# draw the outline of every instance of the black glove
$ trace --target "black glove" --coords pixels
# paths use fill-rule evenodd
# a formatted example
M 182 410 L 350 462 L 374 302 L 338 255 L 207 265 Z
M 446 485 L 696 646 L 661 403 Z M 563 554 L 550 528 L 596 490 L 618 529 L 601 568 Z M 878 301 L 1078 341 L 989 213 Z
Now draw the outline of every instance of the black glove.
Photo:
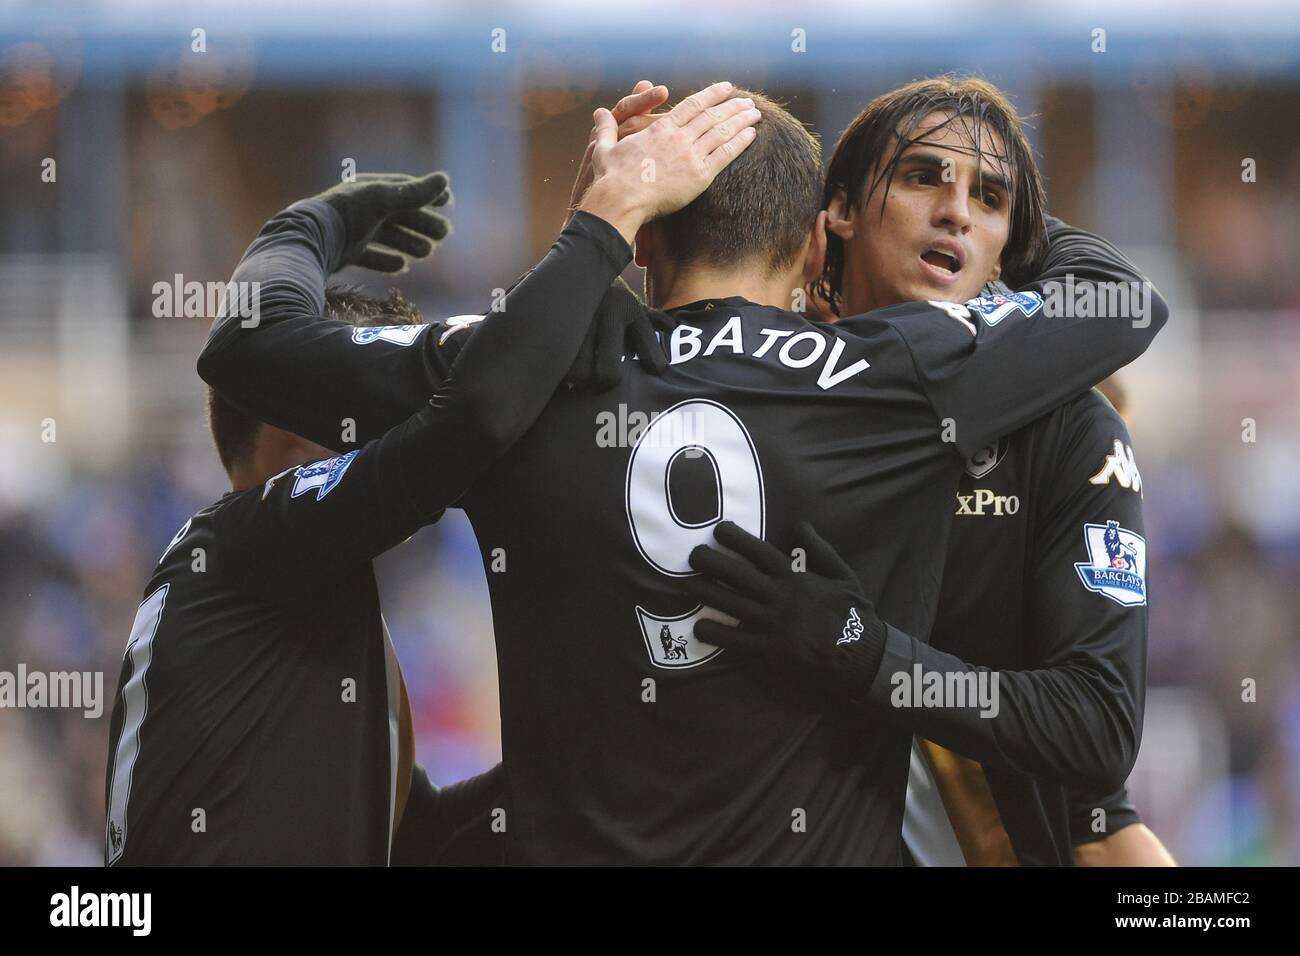
M 621 378 L 624 356 L 638 356 L 641 367 L 655 375 L 662 374 L 668 364 L 667 356 L 655 337 L 656 328 L 667 334 L 674 324 L 664 313 L 646 309 L 620 276 L 610 287 L 603 298 L 567 377 L 569 385 L 576 388 L 590 388 L 597 392 L 604 392 L 617 385 Z
M 726 520 L 715 526 L 716 542 L 740 555 L 736 557 L 703 544 L 694 548 L 688 560 L 700 577 L 686 579 L 687 590 L 702 603 L 739 619 L 740 628 L 715 621 L 697 620 L 693 631 L 699 641 L 760 657 L 780 671 L 793 671 L 813 680 L 840 702 L 861 702 L 881 666 L 887 629 L 864 594 L 855 573 L 809 523 L 799 525 L 797 545 L 805 550 L 806 570 L 794 571 L 792 557 Z
M 450 221 L 433 210 L 451 201 L 447 174 L 436 172 L 419 177 L 393 173 L 359 173 L 353 182 L 341 183 L 315 197 L 326 202 L 338 212 L 345 226 L 345 245 L 338 261 L 330 264 L 332 272 L 352 264 L 387 273 L 400 272 L 407 266 L 407 258 L 425 258 L 450 231 Z

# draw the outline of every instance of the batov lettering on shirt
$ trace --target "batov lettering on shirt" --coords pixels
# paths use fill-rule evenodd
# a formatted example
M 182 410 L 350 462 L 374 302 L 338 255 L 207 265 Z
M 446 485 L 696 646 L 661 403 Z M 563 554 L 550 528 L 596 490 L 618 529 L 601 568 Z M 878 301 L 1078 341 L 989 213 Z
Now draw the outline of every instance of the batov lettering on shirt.
M 771 356 L 786 368 L 797 370 L 818 366 L 817 386 L 824 390 L 828 390 L 867 370 L 871 365 L 863 358 L 848 364 L 844 358 L 845 341 L 827 332 L 808 329 L 797 331 L 790 329 L 746 329 L 738 315 L 731 317 L 721 329 L 705 342 L 703 329 L 682 323 L 676 326 L 669 337 L 670 365 L 676 365 L 723 351 L 760 359 Z

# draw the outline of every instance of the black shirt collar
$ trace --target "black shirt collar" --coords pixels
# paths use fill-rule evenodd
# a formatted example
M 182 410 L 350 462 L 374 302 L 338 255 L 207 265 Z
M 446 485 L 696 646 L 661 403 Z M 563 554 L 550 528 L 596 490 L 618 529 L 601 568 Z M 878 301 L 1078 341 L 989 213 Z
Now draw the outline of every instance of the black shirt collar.
M 756 303 L 739 296 L 731 296 L 729 297 L 703 299 L 670 309 L 671 314 L 679 314 L 684 312 L 703 311 L 725 308 L 755 307 Z

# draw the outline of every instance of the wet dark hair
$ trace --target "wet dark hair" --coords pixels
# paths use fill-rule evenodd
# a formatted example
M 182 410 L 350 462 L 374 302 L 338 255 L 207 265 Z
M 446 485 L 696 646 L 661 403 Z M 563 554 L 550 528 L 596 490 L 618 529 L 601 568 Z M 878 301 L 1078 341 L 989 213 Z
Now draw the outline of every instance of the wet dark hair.
M 971 149 L 981 162 L 989 158 L 1010 183 L 1008 239 L 1001 256 L 1002 280 L 1013 288 L 1032 276 L 1046 249 L 1045 215 L 1046 199 L 1042 178 L 1020 117 L 1007 97 L 997 87 L 981 78 L 949 75 L 915 81 L 874 98 L 857 116 L 838 140 L 827 171 L 822 208 L 828 207 L 839 189 L 845 192 L 849 209 L 857 210 L 868 204 L 882 183 L 886 200 L 903 151 L 923 139 L 918 131 L 924 119 L 934 113 L 947 113 L 949 118 L 941 127 L 960 121 Z M 814 284 L 814 291 L 839 312 L 845 262 L 844 241 L 830 233 L 822 276 Z M 1003 155 L 988 150 L 986 137 L 989 132 L 996 134 L 1007 151 Z
M 361 327 L 421 324 L 424 320 L 417 306 L 405 299 L 397 289 L 390 289 L 386 298 L 378 299 L 356 286 L 332 286 L 326 289 L 326 316 Z M 253 454 L 261 422 L 238 409 L 209 386 L 207 411 L 209 427 L 223 468 L 229 473 L 240 463 Z
M 820 140 L 779 103 L 762 94 L 736 89 L 732 96 L 751 98 L 762 113 L 754 141 L 735 161 L 722 170 L 706 190 L 686 207 L 655 222 L 662 239 L 663 254 L 678 263 L 698 262 L 716 266 L 730 266 L 757 259 L 764 260 L 773 275 L 793 264 L 808 238 L 820 208 L 818 204 L 822 185 Z

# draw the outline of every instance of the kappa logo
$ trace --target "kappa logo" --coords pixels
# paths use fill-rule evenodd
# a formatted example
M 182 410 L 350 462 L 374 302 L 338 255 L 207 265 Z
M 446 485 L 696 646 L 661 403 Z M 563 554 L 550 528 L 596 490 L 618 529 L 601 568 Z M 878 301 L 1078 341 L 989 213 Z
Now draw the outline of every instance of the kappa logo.
M 316 500 L 320 501 L 341 481 L 345 472 L 359 452 L 353 451 L 345 455 L 301 466 L 294 471 L 295 481 L 291 496 L 295 498 L 313 490 L 317 492 Z
M 1084 586 L 1090 590 L 1104 595 L 1122 606 L 1128 607 L 1146 604 L 1146 548 L 1144 537 L 1119 526 L 1118 521 L 1108 520 L 1105 525 L 1089 523 L 1084 526 L 1086 545 L 1090 561 L 1075 564 Z
M 864 632 L 864 627 L 856 607 L 851 607 L 850 612 L 843 629 L 841 638 L 837 641 L 837 645 L 847 644 L 859 640 Z
M 1115 438 L 1112 452 L 1106 456 L 1102 467 L 1096 474 L 1089 478 L 1089 482 L 1095 485 L 1106 485 L 1113 479 L 1122 487 L 1141 494 L 1142 488 L 1141 476 L 1136 465 L 1132 448 Z
M 982 478 L 994 469 L 1005 456 L 1009 447 L 1009 442 L 1000 439 L 978 451 L 967 460 L 965 467 L 966 473 L 974 478 Z
M 961 323 L 973 335 L 977 334 L 976 326 L 970 321 L 971 315 L 970 310 L 963 305 L 942 300 L 928 300 L 928 304 L 943 311 L 950 317 Z
M 455 334 L 476 325 L 484 320 L 485 315 L 466 314 L 447 318 L 443 323 L 445 330 L 439 338 L 438 345 L 443 346 Z
M 351 338 L 353 343 L 363 345 L 378 341 L 384 341 L 403 347 L 413 344 L 423 330 L 429 327 L 426 323 L 422 325 L 410 325 L 367 327 L 360 327 L 352 329 Z

